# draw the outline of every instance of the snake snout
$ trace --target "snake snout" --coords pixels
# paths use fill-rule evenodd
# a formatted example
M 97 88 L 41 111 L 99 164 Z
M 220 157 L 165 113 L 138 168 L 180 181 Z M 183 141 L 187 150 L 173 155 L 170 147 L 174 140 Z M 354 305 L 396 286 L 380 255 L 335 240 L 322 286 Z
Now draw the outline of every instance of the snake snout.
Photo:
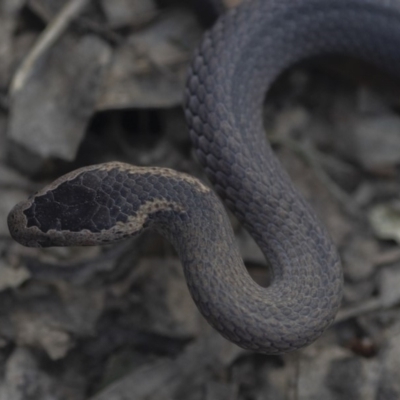
M 30 247 L 47 247 L 51 246 L 51 242 L 45 238 L 41 238 L 35 237 L 38 235 L 38 231 L 34 229 L 28 229 L 26 222 L 26 218 L 24 217 L 23 210 L 26 206 L 27 202 L 21 202 L 14 207 L 9 214 L 7 220 L 9 230 L 11 237 L 19 243 L 25 246 Z

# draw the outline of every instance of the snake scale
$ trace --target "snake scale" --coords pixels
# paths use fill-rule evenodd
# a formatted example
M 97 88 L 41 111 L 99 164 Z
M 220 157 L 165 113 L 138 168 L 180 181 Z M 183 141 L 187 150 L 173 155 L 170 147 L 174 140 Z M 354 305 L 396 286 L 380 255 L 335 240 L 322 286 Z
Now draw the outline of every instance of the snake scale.
M 111 242 L 138 234 L 148 227 L 158 231 L 174 244 L 181 259 L 190 292 L 202 314 L 224 337 L 247 349 L 270 354 L 278 354 L 305 346 L 315 340 L 332 322 L 340 304 L 342 291 L 342 272 L 338 255 L 325 229 L 295 188 L 277 160 L 265 138 L 262 120 L 262 103 L 268 88 L 282 71 L 303 59 L 330 54 L 342 54 L 363 59 L 395 75 L 400 67 L 400 1 L 393 0 L 250 0 L 221 17 L 212 29 L 206 33 L 194 56 L 190 69 L 185 94 L 185 113 L 196 154 L 219 196 L 256 240 L 269 262 L 273 278 L 269 288 L 261 287 L 251 279 L 241 259 L 229 221 L 223 206 L 214 192 L 193 177 L 164 168 L 142 168 L 116 162 L 82 168 L 60 178 L 14 208 L 9 215 L 8 222 L 11 234 L 20 243 L 30 246 L 92 245 Z

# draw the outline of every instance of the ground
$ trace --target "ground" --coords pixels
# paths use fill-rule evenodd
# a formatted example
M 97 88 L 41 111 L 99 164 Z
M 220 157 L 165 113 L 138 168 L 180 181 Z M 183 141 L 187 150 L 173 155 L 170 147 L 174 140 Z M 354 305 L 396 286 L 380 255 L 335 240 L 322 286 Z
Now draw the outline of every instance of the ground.
M 188 61 L 205 28 L 207 9 L 200 17 L 186 2 L 142 0 L 92 1 L 0 0 L 0 307 L 0 400 L 51 399 L 63 400 L 184 399 L 230 400 L 331 399 L 400 399 L 400 205 L 400 109 L 398 81 L 354 59 L 317 59 L 295 67 L 281 76 L 265 99 L 265 130 L 287 171 L 326 225 L 341 254 L 345 277 L 344 301 L 335 323 L 316 343 L 301 351 L 281 356 L 265 356 L 247 352 L 224 340 L 206 323 L 191 300 L 177 255 L 168 242 L 151 233 L 113 247 L 32 249 L 22 247 L 10 238 L 6 224 L 7 214 L 13 205 L 61 174 L 84 165 L 114 160 L 140 165 L 165 166 L 189 173 L 207 182 L 206 177 L 193 156 L 181 106 Z M 249 271 L 260 284 L 268 281 L 267 263 L 253 241 L 232 216 L 238 243 Z

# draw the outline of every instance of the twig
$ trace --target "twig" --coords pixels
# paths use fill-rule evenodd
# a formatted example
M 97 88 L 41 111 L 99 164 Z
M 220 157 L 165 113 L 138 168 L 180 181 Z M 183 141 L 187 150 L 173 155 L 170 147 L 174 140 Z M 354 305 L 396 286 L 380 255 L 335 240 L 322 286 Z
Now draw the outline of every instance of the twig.
M 34 67 L 38 59 L 51 47 L 67 28 L 72 20 L 86 7 L 90 0 L 70 0 L 62 9 L 55 18 L 45 29 L 41 34 L 35 44 L 22 63 L 14 75 L 10 87 L 10 95 L 13 96 L 24 86 Z
M 353 307 L 351 307 L 339 311 L 335 320 L 334 323 L 339 323 L 349 319 L 380 310 L 392 307 L 392 306 L 388 307 L 381 298 L 374 298 Z

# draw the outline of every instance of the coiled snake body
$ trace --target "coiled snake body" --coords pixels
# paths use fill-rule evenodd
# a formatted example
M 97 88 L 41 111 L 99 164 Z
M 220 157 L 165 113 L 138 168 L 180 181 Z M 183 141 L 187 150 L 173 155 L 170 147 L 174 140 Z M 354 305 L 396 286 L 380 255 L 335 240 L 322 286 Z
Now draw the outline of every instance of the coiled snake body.
M 165 235 L 175 246 L 183 264 L 188 285 L 194 300 L 205 317 L 223 336 L 243 347 L 264 353 L 277 354 L 304 346 L 316 339 L 331 323 L 340 304 L 342 288 L 342 273 L 338 256 L 325 230 L 293 186 L 266 142 L 262 124 L 262 104 L 265 93 L 276 77 L 289 66 L 303 59 L 319 55 L 340 53 L 358 57 L 375 64 L 389 72 L 396 73 L 400 66 L 400 3 L 395 0 L 253 0 L 226 14 L 206 35 L 193 60 L 187 83 L 185 113 L 196 152 L 218 194 L 252 235 L 266 256 L 273 271 L 273 280 L 268 288 L 260 287 L 249 277 L 236 246 L 232 229 L 222 205 L 212 191 L 194 178 L 168 169 L 135 167 L 117 162 L 88 167 L 73 172 L 59 179 L 13 209 L 8 220 L 11 235 L 21 243 L 29 246 L 90 245 L 114 241 L 139 233 L 146 228 L 153 228 Z

